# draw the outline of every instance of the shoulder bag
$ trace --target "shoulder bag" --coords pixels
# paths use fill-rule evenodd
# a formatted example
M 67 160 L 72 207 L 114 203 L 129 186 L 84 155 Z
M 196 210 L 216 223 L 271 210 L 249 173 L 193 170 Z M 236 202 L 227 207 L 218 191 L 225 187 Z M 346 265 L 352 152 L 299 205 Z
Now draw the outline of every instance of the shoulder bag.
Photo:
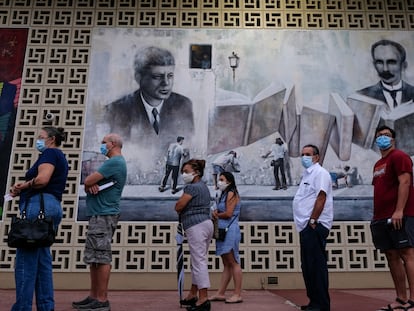
M 21 217 L 14 216 L 11 221 L 10 230 L 8 234 L 7 242 L 9 247 L 30 249 L 51 246 L 55 241 L 56 233 L 53 224 L 53 219 L 50 217 L 46 217 L 44 207 L 44 202 L 43 193 L 40 193 L 40 208 L 38 217 L 33 220 L 28 220 L 26 214 L 26 210 L 29 198 L 26 200 L 24 209 L 21 213 Z
M 228 225 L 227 227 L 223 228 L 218 228 L 218 230 L 214 232 L 214 238 L 219 241 L 224 241 L 226 237 L 227 232 L 232 223 L 236 218 L 237 217 L 236 214 Z

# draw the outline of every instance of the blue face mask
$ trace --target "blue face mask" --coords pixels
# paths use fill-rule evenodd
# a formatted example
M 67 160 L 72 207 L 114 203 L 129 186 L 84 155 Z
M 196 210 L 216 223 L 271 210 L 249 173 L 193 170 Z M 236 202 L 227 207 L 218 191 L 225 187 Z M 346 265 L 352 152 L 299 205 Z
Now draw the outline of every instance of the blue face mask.
M 386 150 L 390 148 L 392 146 L 391 141 L 391 137 L 385 136 L 386 135 L 381 135 L 376 138 L 376 143 L 379 149 L 382 150 Z
M 100 150 L 101 154 L 104 154 L 102 155 L 106 156 L 108 152 L 108 150 L 105 143 L 101 144 Z
M 43 152 L 46 148 L 45 141 L 44 139 L 37 139 L 36 142 L 36 148 L 39 152 Z
M 302 156 L 301 158 L 301 162 L 304 168 L 308 168 L 313 164 L 312 160 L 312 156 Z

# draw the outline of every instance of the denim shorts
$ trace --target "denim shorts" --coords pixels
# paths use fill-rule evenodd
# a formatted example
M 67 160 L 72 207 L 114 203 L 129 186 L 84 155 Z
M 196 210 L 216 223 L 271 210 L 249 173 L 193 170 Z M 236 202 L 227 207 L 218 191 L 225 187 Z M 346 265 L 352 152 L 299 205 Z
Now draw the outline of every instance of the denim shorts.
M 119 215 L 100 215 L 96 216 L 92 216 L 89 220 L 88 229 L 86 239 L 84 254 L 84 262 L 87 264 L 110 264 L 112 261 L 112 255 L 111 246 L 112 238 L 116 229 L 119 218 Z

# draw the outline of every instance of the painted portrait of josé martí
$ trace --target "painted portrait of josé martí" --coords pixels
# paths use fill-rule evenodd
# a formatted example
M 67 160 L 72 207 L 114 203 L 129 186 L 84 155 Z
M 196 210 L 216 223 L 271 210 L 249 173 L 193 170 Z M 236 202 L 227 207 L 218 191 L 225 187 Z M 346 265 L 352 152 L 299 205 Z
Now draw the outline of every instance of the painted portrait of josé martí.
M 265 158 L 276 138 L 281 138 L 287 149 L 284 163 L 288 185 L 297 185 L 302 171 L 299 158 L 301 148 L 308 143 L 319 145 L 322 163 L 331 173 L 335 187 L 343 176 L 347 186 L 370 185 L 372 177 L 372 168 L 379 155 L 374 143 L 375 128 L 383 123 L 397 130 L 399 148 L 414 156 L 414 138 L 410 133 L 414 119 L 414 68 L 414 35 L 408 32 L 321 31 L 191 30 L 102 28 L 94 30 L 88 90 L 82 176 L 86 175 L 104 159 L 98 152 L 102 137 L 109 132 L 118 132 L 124 139 L 123 153 L 128 163 L 128 186 L 153 185 L 157 190 L 165 173 L 167 149 L 180 137 L 184 137 L 182 147 L 185 152 L 181 161 L 194 157 L 206 159 L 209 172 L 205 174 L 207 183 L 212 186 L 212 164 L 216 158 L 231 151 L 235 151 L 240 170 L 236 175 L 238 185 L 274 187 L 273 171 L 270 165 L 272 157 Z M 209 48 L 208 66 L 192 66 L 195 53 L 191 50 L 198 45 Z M 229 58 L 235 54 L 239 59 L 236 67 L 229 67 Z

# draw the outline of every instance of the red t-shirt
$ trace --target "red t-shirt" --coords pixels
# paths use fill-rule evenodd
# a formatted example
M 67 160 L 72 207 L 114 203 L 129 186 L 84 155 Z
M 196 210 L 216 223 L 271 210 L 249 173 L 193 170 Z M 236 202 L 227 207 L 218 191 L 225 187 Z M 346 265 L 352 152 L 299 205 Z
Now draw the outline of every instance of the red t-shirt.
M 407 154 L 400 150 L 394 149 L 385 157 L 377 161 L 374 167 L 372 184 L 374 185 L 374 212 L 373 219 L 376 220 L 390 218 L 395 210 L 397 201 L 399 184 L 398 177 L 399 176 L 404 173 L 408 173 L 411 175 L 410 184 L 410 193 L 404 211 L 404 215 L 409 216 L 414 216 L 414 192 L 412 176 L 413 174 L 413 164 L 411 159 Z

